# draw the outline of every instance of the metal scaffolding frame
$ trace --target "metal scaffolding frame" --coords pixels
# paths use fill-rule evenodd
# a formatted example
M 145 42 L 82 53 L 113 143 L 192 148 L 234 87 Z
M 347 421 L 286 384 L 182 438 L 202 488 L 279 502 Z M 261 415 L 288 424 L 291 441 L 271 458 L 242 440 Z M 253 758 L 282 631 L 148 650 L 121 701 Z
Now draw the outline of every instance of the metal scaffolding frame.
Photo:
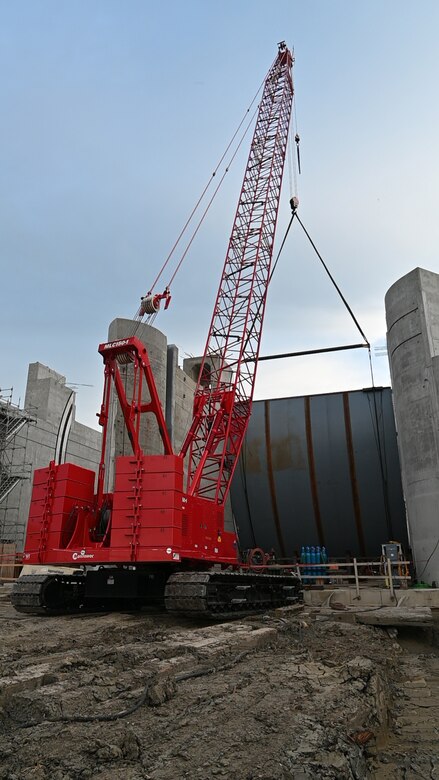
M 0 389 L 0 542 L 22 541 L 24 534 L 24 526 L 21 530 L 16 526 L 19 521 L 19 509 L 21 494 L 21 488 L 24 480 L 30 479 L 32 472 L 32 464 L 26 461 L 29 426 L 36 423 L 35 417 L 28 411 L 20 409 L 19 405 L 13 403 L 13 388 Z

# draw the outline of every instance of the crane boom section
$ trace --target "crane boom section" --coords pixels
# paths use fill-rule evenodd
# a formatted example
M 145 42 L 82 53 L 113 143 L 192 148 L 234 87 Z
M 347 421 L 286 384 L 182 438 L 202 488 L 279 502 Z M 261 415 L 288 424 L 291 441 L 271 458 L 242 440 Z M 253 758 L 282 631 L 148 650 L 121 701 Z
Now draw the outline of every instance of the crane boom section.
M 281 42 L 277 56 L 266 78 L 244 178 L 195 393 L 193 422 L 182 448 L 182 455 L 189 451 L 187 494 L 202 496 L 220 504 L 225 502 L 250 415 L 270 271 L 293 97 L 292 65 L 293 57 L 285 44 Z

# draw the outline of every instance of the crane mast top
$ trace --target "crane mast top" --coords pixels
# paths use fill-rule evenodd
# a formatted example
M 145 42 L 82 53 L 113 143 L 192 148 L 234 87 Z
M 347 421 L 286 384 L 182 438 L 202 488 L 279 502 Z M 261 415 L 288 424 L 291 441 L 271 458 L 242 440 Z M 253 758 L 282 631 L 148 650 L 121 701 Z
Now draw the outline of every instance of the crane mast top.
M 277 56 L 266 78 L 240 195 L 195 393 L 193 422 L 182 448 L 181 455 L 189 454 L 189 462 L 187 492 L 223 504 L 227 495 L 250 415 L 272 257 L 293 98 L 292 66 L 294 57 L 283 41 L 279 44 Z

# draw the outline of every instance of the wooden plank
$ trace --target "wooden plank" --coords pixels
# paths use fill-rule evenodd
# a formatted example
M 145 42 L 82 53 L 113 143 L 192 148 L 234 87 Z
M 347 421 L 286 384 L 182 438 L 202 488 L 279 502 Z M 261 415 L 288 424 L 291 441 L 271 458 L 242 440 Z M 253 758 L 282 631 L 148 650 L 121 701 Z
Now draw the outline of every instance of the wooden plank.
M 403 626 L 426 627 L 433 625 L 432 610 L 428 607 L 415 607 L 411 608 L 405 607 L 384 607 L 371 611 L 356 611 L 356 620 L 361 623 L 369 625 L 398 626 Z
M 10 579 L 15 577 L 18 571 L 15 567 L 16 543 L 3 543 L 1 552 L 0 553 L 0 560 L 1 564 L 0 569 L 0 579 Z

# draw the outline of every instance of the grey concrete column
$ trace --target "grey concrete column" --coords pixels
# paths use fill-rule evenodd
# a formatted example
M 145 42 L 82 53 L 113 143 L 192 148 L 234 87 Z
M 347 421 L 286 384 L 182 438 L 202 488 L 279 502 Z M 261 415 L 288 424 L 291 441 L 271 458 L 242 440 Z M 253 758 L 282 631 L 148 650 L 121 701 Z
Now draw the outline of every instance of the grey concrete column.
M 388 291 L 385 300 L 386 307 L 388 352 L 391 372 L 403 485 L 407 510 L 409 531 L 418 578 L 428 583 L 439 582 L 439 338 L 439 275 L 422 269 L 417 268 L 396 282 Z
M 108 340 L 113 341 L 135 335 L 146 346 L 155 380 L 158 394 L 164 411 L 166 402 L 166 376 L 167 342 L 166 336 L 159 330 L 151 326 L 128 319 L 118 318 L 109 323 Z M 109 430 L 108 457 L 106 466 L 107 474 L 107 488 L 113 490 L 113 478 L 114 458 L 120 455 L 132 455 L 132 449 L 116 394 L 113 387 L 112 396 L 112 408 L 113 424 Z M 140 434 L 140 444 L 145 454 L 163 454 L 163 446 L 155 417 L 151 414 L 145 414 Z M 133 390 L 133 368 L 131 364 L 125 365 L 121 364 L 118 368 L 129 400 Z M 146 386 L 144 386 L 142 401 L 147 403 L 151 400 Z
M 168 345 L 167 352 L 166 392 L 166 423 L 168 431 L 173 447 L 175 447 L 174 425 L 175 407 L 175 396 L 176 392 L 175 381 L 176 372 L 178 368 L 178 349 L 176 345 L 172 344 L 173 345 Z

